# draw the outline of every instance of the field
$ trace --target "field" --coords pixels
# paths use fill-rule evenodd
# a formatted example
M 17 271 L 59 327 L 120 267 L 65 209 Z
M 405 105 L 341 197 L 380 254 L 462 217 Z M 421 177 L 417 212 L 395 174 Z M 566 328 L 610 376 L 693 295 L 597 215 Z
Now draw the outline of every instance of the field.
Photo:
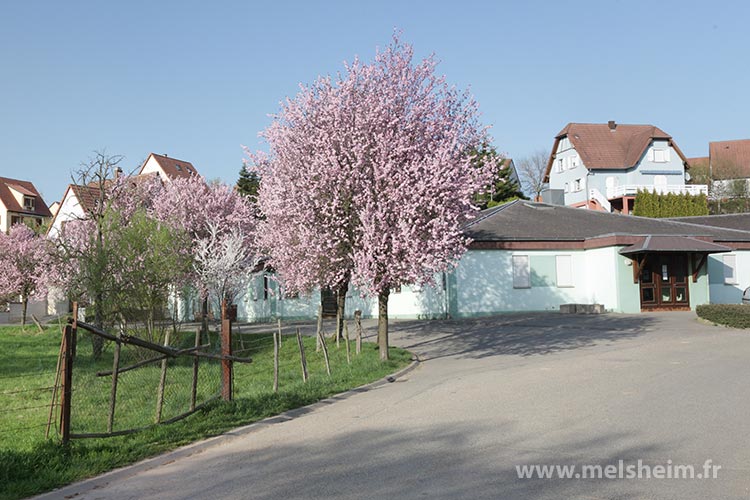
M 154 426 L 161 362 L 153 363 L 121 375 L 118 381 L 117 406 L 113 426 L 114 431 L 145 427 L 143 431 L 119 437 L 75 439 L 67 446 L 61 446 L 54 421 L 48 440 L 44 438 L 49 411 L 61 336 L 58 326 L 37 334 L 36 328 L 0 327 L 0 486 L 0 498 L 19 498 L 44 491 L 127 464 L 205 437 L 304 405 L 381 378 L 408 364 L 411 355 L 407 352 L 392 347 L 390 361 L 381 364 L 375 344 L 365 343 L 361 355 L 351 354 L 352 363 L 347 365 L 345 349 L 329 342 L 332 376 L 327 376 L 322 354 L 315 351 L 315 338 L 304 337 L 309 377 L 307 384 L 302 382 L 298 347 L 295 336 L 285 334 L 280 351 L 279 393 L 273 394 L 273 341 L 270 333 L 246 335 L 235 346 L 237 356 L 253 358 L 252 364 L 235 363 L 235 400 L 231 402 L 214 401 L 187 418 L 168 425 Z M 114 349 L 110 344 L 100 360 L 92 361 L 89 338 L 80 335 L 73 379 L 73 405 L 70 430 L 75 433 L 106 432 L 112 377 L 96 373 L 111 370 Z M 161 416 L 162 422 L 181 413 L 189 406 L 193 364 L 190 358 L 169 361 Z M 217 395 L 220 387 L 218 362 L 201 360 L 197 403 Z M 143 352 L 123 349 L 119 367 L 124 367 L 144 357 Z M 181 346 L 192 345 L 194 334 L 187 332 L 174 342 Z M 218 343 L 213 335 L 209 342 L 215 350 Z

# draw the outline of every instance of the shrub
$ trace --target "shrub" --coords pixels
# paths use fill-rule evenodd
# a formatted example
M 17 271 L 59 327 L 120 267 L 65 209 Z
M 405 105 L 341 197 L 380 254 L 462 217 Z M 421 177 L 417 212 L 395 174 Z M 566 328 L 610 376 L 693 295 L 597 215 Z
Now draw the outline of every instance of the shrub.
M 738 304 L 708 304 L 704 305 L 700 305 L 695 309 L 698 316 L 706 320 L 719 324 L 735 328 L 740 328 L 745 329 L 750 328 L 750 305 Z

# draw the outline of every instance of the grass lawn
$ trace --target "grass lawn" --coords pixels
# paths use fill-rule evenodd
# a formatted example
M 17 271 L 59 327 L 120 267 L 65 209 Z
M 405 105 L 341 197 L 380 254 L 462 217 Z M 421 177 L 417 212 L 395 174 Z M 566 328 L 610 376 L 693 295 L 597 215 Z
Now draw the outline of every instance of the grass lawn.
M 0 327 L 0 499 L 25 497 L 113 469 L 287 410 L 305 405 L 381 378 L 407 365 L 411 356 L 404 350 L 392 348 L 390 361 L 381 364 L 375 344 L 364 343 L 361 356 L 354 355 L 352 341 L 352 364 L 348 366 L 343 342 L 339 349 L 329 342 L 332 376 L 326 374 L 322 354 L 315 351 L 315 338 L 304 337 L 309 375 L 308 383 L 302 383 L 298 348 L 294 336 L 285 336 L 281 348 L 279 394 L 272 393 L 273 340 L 270 334 L 244 335 L 242 345 L 235 343 L 236 355 L 254 359 L 250 364 L 235 364 L 235 401 L 228 403 L 217 400 L 182 421 L 153 427 L 160 362 L 121 375 L 113 430 L 147 426 L 146 430 L 125 436 L 74 440 L 67 446 L 60 445 L 54 426 L 49 441 L 44 438 L 61 336 L 57 326 L 38 334 L 36 328 Z M 71 426 L 73 432 L 106 432 L 111 377 L 96 377 L 96 371 L 112 370 L 113 347 L 109 346 L 100 362 L 91 361 L 89 341 L 83 335 L 79 340 L 74 375 L 74 393 Z M 162 418 L 167 419 L 182 412 L 189 401 L 192 360 L 181 359 L 169 362 Z M 201 361 L 198 403 L 216 393 L 220 388 L 218 363 Z M 140 353 L 123 349 L 120 367 L 131 365 Z M 192 345 L 193 334 L 188 332 L 175 344 Z

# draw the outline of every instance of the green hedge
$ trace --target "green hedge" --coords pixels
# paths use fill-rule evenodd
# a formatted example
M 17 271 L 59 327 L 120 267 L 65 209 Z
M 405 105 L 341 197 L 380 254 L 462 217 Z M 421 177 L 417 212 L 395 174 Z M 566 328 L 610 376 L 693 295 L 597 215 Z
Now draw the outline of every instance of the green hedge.
M 702 318 L 711 322 L 735 328 L 750 328 L 750 305 L 736 304 L 708 304 L 697 306 L 696 311 L 697 315 Z
M 706 196 L 702 194 L 696 195 L 667 193 L 669 194 L 660 194 L 652 192 L 640 190 L 635 197 L 633 215 L 656 218 L 691 216 L 699 216 L 708 215 L 708 205 Z

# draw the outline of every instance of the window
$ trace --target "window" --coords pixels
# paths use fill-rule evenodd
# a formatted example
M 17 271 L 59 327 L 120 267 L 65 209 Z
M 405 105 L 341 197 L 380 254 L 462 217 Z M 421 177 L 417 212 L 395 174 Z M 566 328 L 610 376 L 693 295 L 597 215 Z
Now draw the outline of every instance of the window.
M 16 224 L 21 224 L 22 222 L 22 218 L 18 216 L 11 216 L 11 226 L 15 225 Z
M 571 159 L 572 168 L 576 168 L 578 165 L 579 157 L 577 156 L 573 156 Z
M 513 288 L 531 288 L 530 279 L 530 274 L 529 257 L 526 255 L 512 255 L 513 277 Z
M 175 164 L 176 170 L 180 172 L 182 171 L 182 169 L 181 165 L 177 164 Z
M 670 157 L 669 150 L 665 149 L 653 149 L 653 156 L 652 161 L 659 163 L 670 162 Z
M 557 170 L 558 172 L 562 172 L 564 169 L 563 163 L 563 159 L 561 158 L 557 160 Z
M 733 285 L 738 283 L 737 279 L 736 264 L 736 255 L 723 255 L 724 273 L 724 283 Z
M 574 182 L 574 186 L 573 191 L 577 192 L 582 190 L 582 179 L 576 179 Z
M 567 183 L 565 183 L 564 186 L 564 192 L 566 193 L 570 192 L 569 184 Z
M 24 196 L 24 209 L 27 210 L 35 210 L 35 201 L 34 197 L 28 196 Z
M 571 255 L 558 255 L 555 257 L 556 261 L 556 275 L 557 287 L 573 287 L 574 285 L 572 265 L 572 259 Z

